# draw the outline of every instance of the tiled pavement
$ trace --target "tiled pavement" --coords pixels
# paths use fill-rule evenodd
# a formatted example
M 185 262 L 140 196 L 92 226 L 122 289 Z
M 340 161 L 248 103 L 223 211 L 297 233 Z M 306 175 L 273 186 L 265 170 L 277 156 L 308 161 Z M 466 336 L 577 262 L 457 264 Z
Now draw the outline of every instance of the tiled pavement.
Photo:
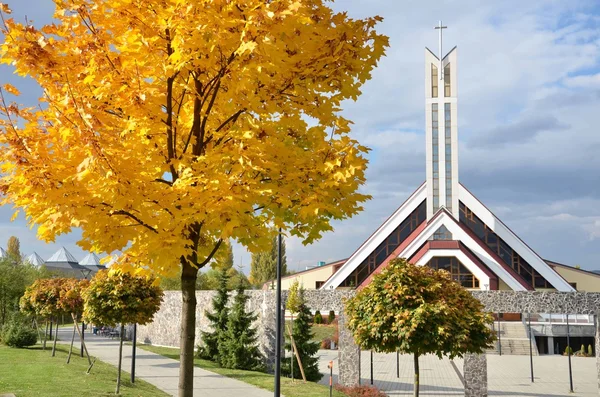
M 572 357 L 572 367 L 574 387 L 574 394 L 569 393 L 568 357 L 556 356 L 534 356 L 534 383 L 531 383 L 529 356 L 488 355 L 488 387 L 490 396 L 523 397 L 558 396 L 598 396 L 596 364 L 596 358 Z M 421 383 L 420 394 L 424 396 L 464 396 L 463 385 L 451 361 L 446 358 L 440 360 L 434 356 L 429 355 L 420 358 L 420 379 Z M 374 384 L 391 396 L 412 396 L 413 372 L 413 356 L 399 355 L 399 379 L 397 375 L 396 354 L 376 354 L 373 361 Z M 328 373 L 327 364 L 329 360 L 334 360 L 334 385 L 337 381 L 337 351 L 319 351 L 321 372 Z M 361 352 L 361 384 L 370 384 L 370 352 Z M 462 376 L 463 364 L 461 359 L 455 359 L 454 363 Z M 326 375 L 320 382 L 327 385 L 330 379 Z

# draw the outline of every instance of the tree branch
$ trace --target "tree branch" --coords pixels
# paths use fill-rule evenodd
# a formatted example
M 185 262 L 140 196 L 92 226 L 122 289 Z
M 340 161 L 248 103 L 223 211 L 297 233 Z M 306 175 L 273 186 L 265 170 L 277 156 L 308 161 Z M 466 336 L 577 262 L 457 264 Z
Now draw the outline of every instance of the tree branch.
M 115 210 L 117 211 L 113 211 L 108 215 L 112 216 L 117 215 L 121 215 L 129 217 L 131 219 L 136 221 L 140 225 L 157 234 L 159 234 L 157 230 L 151 226 L 147 224 L 137 217 L 129 212 L 124 210 Z

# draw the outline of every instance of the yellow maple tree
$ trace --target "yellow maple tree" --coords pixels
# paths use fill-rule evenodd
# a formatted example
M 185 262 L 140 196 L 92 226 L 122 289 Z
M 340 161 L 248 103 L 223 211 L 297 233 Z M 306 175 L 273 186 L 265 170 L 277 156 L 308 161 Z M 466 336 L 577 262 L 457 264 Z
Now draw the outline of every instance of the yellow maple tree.
M 352 19 L 345 13 L 333 12 L 323 0 L 57 0 L 53 23 L 39 28 L 10 19 L 8 5 L 1 4 L 4 40 L 0 49 L 1 62 L 13 66 L 16 74 L 33 78 L 44 90 L 37 107 L 27 107 L 8 101 L 20 92 L 13 86 L 3 87 L 0 106 L 0 151 L 2 203 L 21 209 L 42 239 L 49 241 L 75 227 L 82 230 L 81 248 L 98 252 L 123 251 L 134 267 L 166 277 L 181 273 L 183 297 L 180 395 L 191 395 L 195 310 L 194 286 L 198 269 L 209 262 L 223 240 L 232 238 L 254 251 L 268 247 L 273 226 L 309 244 L 330 228 L 331 219 L 343 219 L 356 214 L 367 197 L 357 191 L 364 182 L 367 149 L 349 136 L 351 122 L 341 115 L 343 100 L 356 99 L 389 42 L 373 28 L 381 18 Z

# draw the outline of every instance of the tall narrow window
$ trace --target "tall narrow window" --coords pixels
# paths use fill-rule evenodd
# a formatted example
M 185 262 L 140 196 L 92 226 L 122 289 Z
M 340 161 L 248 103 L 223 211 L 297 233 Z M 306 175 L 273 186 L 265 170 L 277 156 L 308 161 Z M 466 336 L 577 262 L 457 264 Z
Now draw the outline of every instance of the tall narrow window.
M 451 142 L 452 138 L 451 129 L 451 103 L 444 103 L 445 123 L 445 169 L 446 191 L 446 208 L 450 211 L 452 211 L 452 149 Z
M 451 95 L 451 87 L 450 68 L 450 64 L 447 64 L 444 68 L 444 96 L 446 97 L 450 97 Z
M 431 64 L 431 80 L 432 88 L 431 94 L 433 98 L 437 98 L 438 96 L 438 71 L 437 67 L 433 64 Z
M 433 212 L 437 211 L 440 205 L 439 200 L 439 131 L 438 108 L 438 104 L 434 103 L 432 105 L 432 144 L 433 186 Z

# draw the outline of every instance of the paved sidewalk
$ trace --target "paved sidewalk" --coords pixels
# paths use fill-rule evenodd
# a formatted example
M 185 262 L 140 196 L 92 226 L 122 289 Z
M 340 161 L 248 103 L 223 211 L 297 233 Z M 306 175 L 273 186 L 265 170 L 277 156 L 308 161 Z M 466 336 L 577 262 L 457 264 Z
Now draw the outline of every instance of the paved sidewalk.
M 534 384 L 530 379 L 530 365 L 529 356 L 509 355 L 488 355 L 488 395 L 507 397 L 539 397 L 543 396 L 568 397 L 573 395 L 590 397 L 598 395 L 596 358 L 572 357 L 572 365 L 574 394 L 569 393 L 568 358 L 558 355 L 550 355 L 534 356 Z M 411 355 L 399 355 L 399 377 L 397 373 L 396 354 L 376 354 L 373 361 L 374 385 L 385 391 L 390 396 L 412 396 L 413 384 L 413 360 Z M 428 355 L 420 358 L 421 396 L 464 396 L 464 387 L 451 361 L 446 358 L 439 360 L 436 356 Z M 327 361 L 334 360 L 333 382 L 337 383 L 339 366 L 337 362 L 337 351 L 319 350 L 321 372 L 327 371 Z M 364 350 L 361 355 L 361 384 L 370 384 L 370 352 Z M 455 359 L 454 363 L 459 373 L 463 373 L 463 359 Z M 328 384 L 330 378 L 326 375 L 319 383 Z
M 136 351 L 136 379 L 141 379 L 157 387 L 172 396 L 177 396 L 179 375 L 179 362 L 139 348 Z M 207 395 L 237 397 L 270 397 L 273 393 L 246 383 L 195 367 L 194 372 L 194 392 L 198 395 Z M 118 363 L 119 340 L 94 335 L 88 330 L 85 335 L 86 345 L 90 355 L 116 367 Z M 123 345 L 122 377 L 130 377 L 132 347 L 128 345 Z M 59 343 L 70 344 L 72 328 L 59 328 Z M 74 350 L 79 353 L 79 339 L 77 335 Z

